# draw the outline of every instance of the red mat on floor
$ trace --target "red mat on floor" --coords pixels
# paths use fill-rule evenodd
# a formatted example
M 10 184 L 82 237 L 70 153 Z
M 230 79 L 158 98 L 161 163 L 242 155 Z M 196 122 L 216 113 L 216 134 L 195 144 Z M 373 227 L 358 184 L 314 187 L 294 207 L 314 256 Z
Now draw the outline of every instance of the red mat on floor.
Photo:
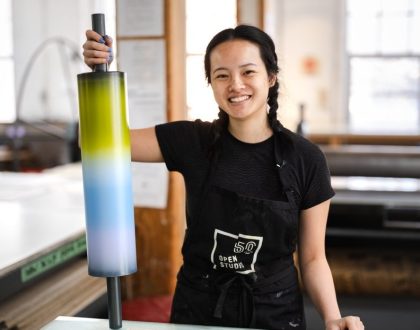
M 153 296 L 149 297 L 143 297 L 131 300 L 125 301 L 122 304 L 122 317 L 124 320 L 139 321 L 155 322 L 168 323 L 170 318 L 170 313 L 172 302 L 172 296 Z

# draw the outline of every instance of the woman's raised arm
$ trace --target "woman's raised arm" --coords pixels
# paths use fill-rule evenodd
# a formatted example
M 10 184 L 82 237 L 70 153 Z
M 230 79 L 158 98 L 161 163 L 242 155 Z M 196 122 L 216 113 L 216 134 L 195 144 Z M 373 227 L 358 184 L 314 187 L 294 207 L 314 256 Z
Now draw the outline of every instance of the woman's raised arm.
M 149 128 L 139 129 L 134 129 L 130 131 L 131 145 L 131 153 L 132 161 L 143 162 L 163 162 L 163 158 L 157 139 L 154 126 Z

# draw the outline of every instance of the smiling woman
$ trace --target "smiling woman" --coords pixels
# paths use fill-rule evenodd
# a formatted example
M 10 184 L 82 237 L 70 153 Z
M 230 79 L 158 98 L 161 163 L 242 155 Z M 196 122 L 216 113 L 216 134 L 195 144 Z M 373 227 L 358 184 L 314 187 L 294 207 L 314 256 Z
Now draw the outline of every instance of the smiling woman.
M 326 224 L 330 199 L 334 195 L 325 158 L 319 148 L 304 138 L 284 128 L 277 118 L 279 84 L 277 80 L 279 69 L 273 39 L 263 31 L 249 24 L 221 30 L 209 41 L 204 58 L 205 73 L 219 110 L 218 119 L 211 122 L 195 121 L 179 121 L 164 123 L 148 128 L 131 130 L 132 160 L 140 162 L 164 162 L 169 170 L 179 172 L 183 175 L 186 188 L 186 231 L 182 251 L 184 263 L 178 274 L 171 314 L 171 323 L 274 329 L 306 330 L 303 301 L 293 257 L 295 250 L 299 255 L 299 267 L 305 287 L 324 320 L 326 330 L 364 330 L 363 324 L 358 317 L 341 317 L 337 302 L 331 273 L 326 258 L 324 249 Z M 112 40 L 108 38 L 101 45 L 101 36 L 93 31 L 87 31 L 84 49 L 85 63 L 96 64 L 103 63 L 112 48 Z

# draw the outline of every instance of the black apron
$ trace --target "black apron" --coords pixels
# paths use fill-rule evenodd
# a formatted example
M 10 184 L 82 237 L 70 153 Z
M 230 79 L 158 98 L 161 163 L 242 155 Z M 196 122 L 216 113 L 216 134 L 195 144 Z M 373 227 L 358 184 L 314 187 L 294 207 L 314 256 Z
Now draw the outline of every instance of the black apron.
M 303 308 L 302 296 L 300 292 L 297 273 L 292 256 L 295 249 L 297 240 L 299 212 L 294 188 L 284 154 L 286 149 L 282 144 L 281 133 L 275 133 L 274 151 L 280 182 L 287 200 L 283 201 L 264 200 L 245 196 L 213 185 L 213 175 L 211 169 L 208 178 L 208 182 L 203 190 L 200 203 L 200 209 L 187 230 L 183 247 L 184 264 L 179 272 L 177 285 L 172 306 L 171 319 L 172 323 L 283 330 L 306 330 Z

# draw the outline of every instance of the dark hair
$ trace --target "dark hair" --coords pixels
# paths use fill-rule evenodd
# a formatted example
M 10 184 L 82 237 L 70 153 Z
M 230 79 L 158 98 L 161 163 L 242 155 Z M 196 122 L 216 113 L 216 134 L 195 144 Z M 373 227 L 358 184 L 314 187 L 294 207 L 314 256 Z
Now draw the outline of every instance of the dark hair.
M 274 42 L 268 34 L 256 27 L 248 25 L 238 25 L 235 29 L 230 28 L 223 30 L 214 36 L 207 46 L 204 60 L 205 74 L 208 83 L 211 84 L 210 54 L 215 47 L 224 42 L 238 39 L 248 41 L 258 46 L 262 60 L 269 76 L 277 76 L 279 70 Z M 268 117 L 270 126 L 275 133 L 281 131 L 283 127 L 277 118 L 278 101 L 277 103 L 279 85 L 277 77 L 275 83 L 269 90 L 267 103 L 269 107 Z M 229 118 L 226 112 L 219 108 L 218 119 L 213 122 L 213 140 L 211 144 L 210 152 L 213 157 L 219 147 L 219 141 L 223 130 L 227 128 L 228 124 Z

